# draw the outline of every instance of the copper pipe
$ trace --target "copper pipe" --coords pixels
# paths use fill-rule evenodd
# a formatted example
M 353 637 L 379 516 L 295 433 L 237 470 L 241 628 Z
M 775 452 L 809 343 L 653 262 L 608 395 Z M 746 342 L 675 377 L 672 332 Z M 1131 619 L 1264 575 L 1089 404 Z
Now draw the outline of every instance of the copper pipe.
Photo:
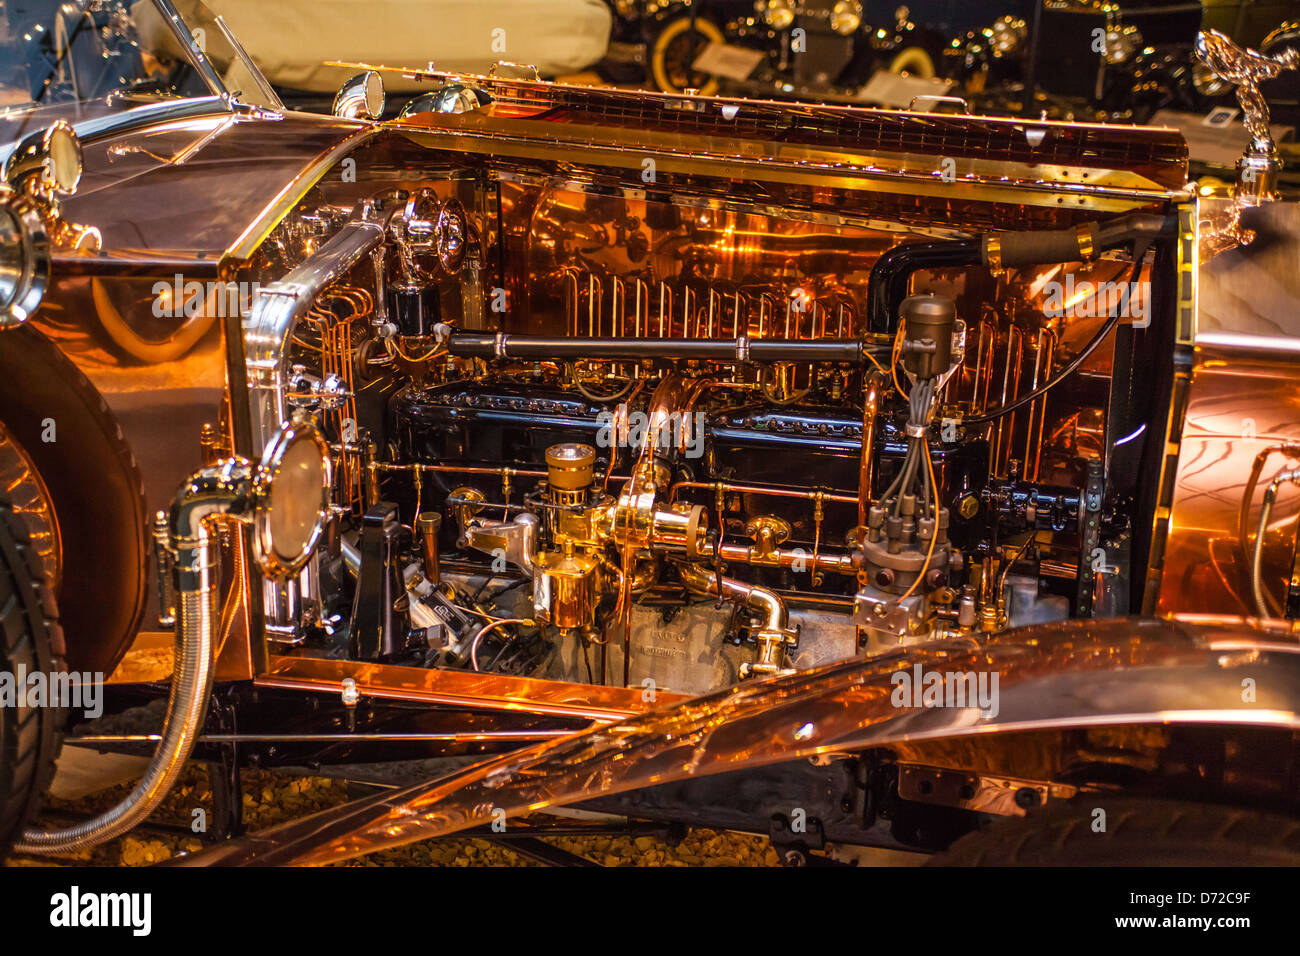
M 881 397 L 887 384 L 883 375 L 878 372 L 872 372 L 867 377 L 865 385 L 864 411 L 861 441 L 858 502 L 859 508 L 858 523 L 861 527 L 867 524 L 867 510 L 871 499 L 874 465 L 874 441 Z
M 1028 480 L 1037 481 L 1040 466 L 1045 424 L 1047 395 L 1030 404 L 1025 450 L 1024 473 Z M 1035 354 L 1033 377 L 1030 391 L 1038 388 L 1040 380 L 1045 381 L 1052 377 L 1056 346 L 1056 334 L 1049 328 L 1042 328 L 1039 332 Z
M 818 500 L 850 504 L 858 503 L 860 497 L 845 492 L 795 489 L 776 487 L 770 487 L 728 482 L 711 482 L 683 481 L 672 485 L 669 494 L 669 503 L 675 502 L 679 489 L 693 489 L 717 492 L 763 495 L 778 497 L 797 498 L 812 501 Z

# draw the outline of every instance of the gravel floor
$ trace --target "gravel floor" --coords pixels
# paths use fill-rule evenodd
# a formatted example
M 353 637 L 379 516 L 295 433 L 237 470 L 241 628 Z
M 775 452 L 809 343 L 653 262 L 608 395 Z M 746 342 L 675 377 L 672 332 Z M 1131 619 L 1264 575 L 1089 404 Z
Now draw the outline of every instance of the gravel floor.
M 778 857 L 765 838 L 702 829 L 690 831 L 683 841 L 673 848 L 651 837 L 546 837 L 548 843 L 606 866 L 777 866 Z M 297 778 L 256 771 L 244 772 L 244 820 L 252 831 L 347 802 L 349 793 L 343 781 L 321 778 Z M 497 843 L 472 838 L 434 841 L 383 851 L 337 865 L 352 866 L 537 866 L 542 865 Z M 15 855 L 4 861 L 8 865 L 57 865 L 142 866 L 166 860 L 179 852 L 199 850 L 203 844 L 198 838 L 141 830 L 91 850 L 62 858 L 44 858 Z M 190 827 L 195 808 L 205 808 L 210 818 L 213 802 L 204 766 L 192 765 L 150 821 Z M 108 808 L 127 795 L 129 784 L 72 800 L 50 798 L 44 820 L 57 825 L 59 812 L 89 814 Z M 555 823 L 554 817 L 525 818 L 535 823 Z

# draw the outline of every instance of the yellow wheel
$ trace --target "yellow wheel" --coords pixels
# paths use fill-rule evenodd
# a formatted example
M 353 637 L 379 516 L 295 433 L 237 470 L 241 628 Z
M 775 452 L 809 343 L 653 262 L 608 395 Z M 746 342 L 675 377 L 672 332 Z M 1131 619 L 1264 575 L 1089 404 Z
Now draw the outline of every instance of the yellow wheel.
M 725 43 L 721 30 L 712 22 L 703 18 L 696 18 L 693 33 L 691 17 L 683 16 L 669 23 L 655 39 L 651 54 L 651 71 L 656 87 L 663 92 L 680 93 L 691 87 L 693 72 L 690 68 L 695 59 L 709 43 Z M 701 95 L 714 95 L 720 86 L 717 77 L 704 74 L 695 74 L 703 79 L 703 84 L 695 87 Z
M 906 73 L 913 76 L 925 79 L 933 79 L 936 74 L 935 64 L 931 56 L 922 46 L 905 47 L 894 57 L 889 66 L 889 71 L 895 73 Z

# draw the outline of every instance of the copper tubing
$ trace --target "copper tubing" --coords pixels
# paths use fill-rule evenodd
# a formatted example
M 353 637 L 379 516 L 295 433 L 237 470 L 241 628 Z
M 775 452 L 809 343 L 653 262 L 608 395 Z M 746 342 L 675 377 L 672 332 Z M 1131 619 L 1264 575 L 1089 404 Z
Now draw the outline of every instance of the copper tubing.
M 1291 457 L 1300 456 L 1300 445 L 1291 441 L 1269 446 L 1259 452 L 1256 456 L 1244 491 L 1238 516 L 1238 537 L 1243 557 L 1248 561 L 1254 555 L 1248 528 L 1249 513 L 1254 493 L 1266 463 L 1273 454 L 1281 453 Z M 1280 616 L 1280 607 L 1270 594 L 1264 592 L 1266 606 L 1276 615 Z
M 858 523 L 861 527 L 867 524 L 867 513 L 871 498 L 874 458 L 873 454 L 875 433 L 881 397 L 887 384 L 883 375 L 878 372 L 872 372 L 867 376 L 865 386 L 864 411 L 861 441 L 858 502 L 859 508 Z
M 670 486 L 669 504 L 676 500 L 677 492 L 682 489 L 693 489 L 720 492 L 750 494 L 802 499 L 812 501 L 820 500 L 838 503 L 854 504 L 858 502 L 858 496 L 837 492 L 770 487 L 728 482 L 709 482 L 683 481 Z
M 1250 576 L 1255 613 L 1261 618 L 1268 618 L 1272 616 L 1269 602 L 1267 602 L 1262 580 L 1263 546 L 1269 522 L 1279 488 L 1284 483 L 1300 484 L 1300 468 L 1283 472 L 1277 475 L 1266 488 L 1257 525 L 1255 540 L 1251 552 L 1251 566 Z
M 399 463 L 376 462 L 374 466 L 377 471 L 413 471 L 417 470 L 503 477 L 527 477 L 544 478 L 548 477 L 548 472 L 544 470 L 519 469 L 508 467 L 427 464 L 421 463 L 397 464 Z

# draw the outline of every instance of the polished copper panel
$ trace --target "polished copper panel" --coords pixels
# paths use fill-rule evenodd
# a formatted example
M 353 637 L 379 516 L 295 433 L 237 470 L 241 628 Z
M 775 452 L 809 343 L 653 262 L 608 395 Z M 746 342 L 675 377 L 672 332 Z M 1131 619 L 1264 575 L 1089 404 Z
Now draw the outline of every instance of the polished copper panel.
M 1238 534 L 1239 512 L 1256 457 L 1265 454 L 1262 476 L 1248 511 L 1248 528 L 1252 537 L 1265 487 L 1275 474 L 1297 461 L 1275 446 L 1300 439 L 1300 307 L 1300 275 L 1294 266 L 1300 243 L 1300 206 L 1277 203 L 1248 211 L 1242 224 L 1256 233 L 1255 242 L 1207 257 L 1198 267 L 1195 352 L 1170 513 L 1157 608 L 1159 613 L 1255 614 L 1250 585 L 1250 561 Z M 1280 488 L 1263 554 L 1263 588 L 1280 609 L 1293 571 L 1300 490 L 1288 484 Z M 1211 220 L 1222 203 L 1202 203 L 1201 221 Z
M 996 637 L 982 650 L 971 641 L 938 642 L 882 657 L 848 661 L 719 692 L 487 761 L 442 779 L 360 800 L 209 849 L 179 863 L 228 865 L 324 864 L 451 833 L 490 821 L 498 809 L 512 815 L 689 778 L 906 742 L 985 738 L 1001 733 L 1083 727 L 1179 724 L 1235 724 L 1276 729 L 1288 736 L 1300 729 L 1300 645 L 1279 643 L 1267 632 L 1243 623 L 1209 627 L 1160 620 L 1108 619 L 1038 626 Z M 894 706 L 890 675 L 918 665 L 926 671 L 998 673 L 1000 680 L 999 711 L 992 718 L 971 707 Z M 1257 680 L 1258 699 L 1244 703 L 1241 692 L 1243 675 Z
M 338 690 L 345 678 L 353 679 L 361 695 L 494 710 L 516 711 L 605 721 L 621 719 L 659 705 L 681 702 L 686 696 L 661 692 L 649 695 L 640 688 L 608 687 L 467 671 L 430 669 L 393 665 L 302 657 L 272 656 L 269 671 L 255 680 L 258 686 L 318 691 L 322 689 Z

